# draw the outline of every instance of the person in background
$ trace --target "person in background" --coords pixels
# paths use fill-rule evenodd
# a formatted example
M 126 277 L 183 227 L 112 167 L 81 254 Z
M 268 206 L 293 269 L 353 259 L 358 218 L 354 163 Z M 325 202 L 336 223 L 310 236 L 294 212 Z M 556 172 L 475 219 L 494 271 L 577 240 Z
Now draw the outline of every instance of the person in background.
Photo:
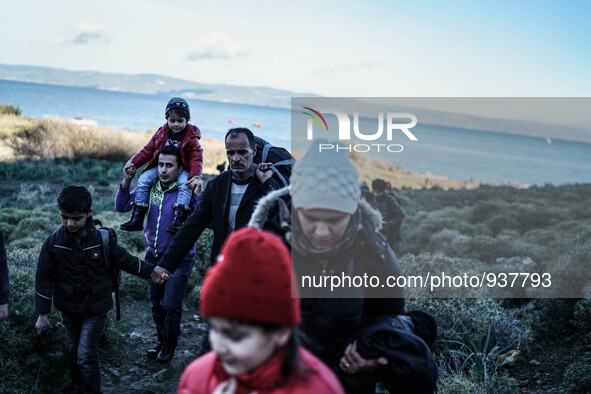
M 375 206 L 381 214 L 383 223 L 382 232 L 387 239 L 390 245 L 393 247 L 394 243 L 401 240 L 400 231 L 401 225 L 406 215 L 404 211 L 400 206 L 393 194 L 386 192 L 387 183 L 381 179 L 376 179 L 372 181 L 372 189 L 375 195 Z
M 143 223 L 148 207 L 148 200 L 151 188 L 158 180 L 158 172 L 157 167 L 159 150 L 166 145 L 173 145 L 180 149 L 181 155 L 181 163 L 184 169 L 178 180 L 179 191 L 177 199 L 173 205 L 174 213 L 173 220 L 166 230 L 175 234 L 180 228 L 190 213 L 190 204 L 192 192 L 200 193 L 202 182 L 202 172 L 203 152 L 199 142 L 201 135 L 200 129 L 189 123 L 190 117 L 190 109 L 188 103 L 183 98 L 171 98 L 168 103 L 165 110 L 165 117 L 167 121 L 153 136 L 146 146 L 125 164 L 124 170 L 134 175 L 139 168 L 146 163 L 146 167 L 139 178 L 130 220 L 120 225 L 120 229 L 127 231 L 139 231 L 143 229 Z
M 244 227 L 230 235 L 223 247 L 217 264 L 207 272 L 202 289 L 200 304 L 201 314 L 209 319 L 211 327 L 209 335 L 213 350 L 194 361 L 187 367 L 180 379 L 178 393 L 184 394 L 195 393 L 344 393 L 334 374 L 318 359 L 299 345 L 295 328 L 300 321 L 299 300 L 290 265 L 290 253 L 280 238 L 271 233 Z

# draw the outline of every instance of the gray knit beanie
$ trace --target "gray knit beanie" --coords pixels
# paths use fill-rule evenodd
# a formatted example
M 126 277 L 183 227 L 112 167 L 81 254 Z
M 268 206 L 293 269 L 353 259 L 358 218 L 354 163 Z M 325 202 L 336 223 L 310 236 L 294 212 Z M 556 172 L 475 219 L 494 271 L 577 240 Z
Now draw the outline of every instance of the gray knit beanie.
M 357 169 L 346 156 L 346 152 L 333 150 L 324 150 L 320 153 L 318 144 L 313 144 L 303 158 L 295 162 L 291 179 L 291 189 L 293 208 L 298 209 L 327 209 L 349 214 L 353 214 L 358 208 L 360 197 L 360 189 Z

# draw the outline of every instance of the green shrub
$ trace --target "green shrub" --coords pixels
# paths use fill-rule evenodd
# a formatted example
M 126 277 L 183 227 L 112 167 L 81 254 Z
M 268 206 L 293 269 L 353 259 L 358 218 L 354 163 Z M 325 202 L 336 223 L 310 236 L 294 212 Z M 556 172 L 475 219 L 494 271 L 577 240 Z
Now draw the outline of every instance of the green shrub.
M 531 328 L 534 339 L 551 341 L 563 338 L 565 330 L 568 326 L 573 317 L 575 304 L 578 300 L 574 299 L 540 298 L 533 299 L 515 311 L 518 317 Z
M 572 392 L 588 393 L 591 389 L 591 360 L 580 360 L 573 363 L 566 368 L 564 375 L 564 385 L 566 389 Z
M 20 107 L 17 106 L 0 104 L 0 114 L 5 115 L 11 115 L 20 116 L 22 112 L 20 108 Z
M 578 300 L 574 308 L 572 324 L 584 332 L 588 332 L 591 331 L 591 299 L 589 298 Z
M 67 369 L 67 360 L 63 350 L 65 349 L 65 330 L 58 325 L 57 335 L 54 340 L 45 344 L 41 344 L 34 328 L 37 316 L 34 312 L 34 271 L 29 269 L 17 268 L 9 264 L 9 272 L 11 283 L 10 314 L 0 334 L 0 362 L 3 378 L 9 375 L 10 379 L 0 379 L 0 392 L 20 392 L 24 393 L 37 392 L 54 392 L 57 388 L 66 384 L 66 379 L 64 373 Z M 55 311 L 50 315 L 54 321 L 59 322 L 59 316 Z
M 515 381 L 505 374 L 499 374 L 495 375 L 487 382 L 478 381 L 467 377 L 461 374 L 454 374 L 441 379 L 438 385 L 438 393 L 443 394 L 455 394 L 459 393 L 466 394 L 479 394 L 483 393 L 506 394 L 517 394 L 523 392 Z
M 121 299 L 134 300 L 149 300 L 147 285 L 145 279 L 140 278 L 134 275 L 130 274 L 126 272 L 121 272 L 121 280 L 120 293 Z
M 532 341 L 532 330 L 531 325 L 536 323 L 524 320 L 521 315 L 520 309 L 512 309 L 504 308 L 499 300 L 490 298 L 468 299 L 454 299 L 416 299 L 407 301 L 407 310 L 421 309 L 435 316 L 438 328 L 438 340 L 435 347 L 443 351 L 449 348 L 445 341 L 452 340 L 459 340 L 463 342 L 476 341 L 487 337 L 489 328 L 491 328 L 490 343 L 503 347 L 513 343 L 515 348 L 525 348 Z
M 18 268 L 23 268 L 35 271 L 39 255 L 39 251 L 32 249 L 22 249 L 16 248 L 11 245 L 11 248 L 7 250 L 7 261 L 10 266 Z M 40 244 L 36 246 L 40 248 Z

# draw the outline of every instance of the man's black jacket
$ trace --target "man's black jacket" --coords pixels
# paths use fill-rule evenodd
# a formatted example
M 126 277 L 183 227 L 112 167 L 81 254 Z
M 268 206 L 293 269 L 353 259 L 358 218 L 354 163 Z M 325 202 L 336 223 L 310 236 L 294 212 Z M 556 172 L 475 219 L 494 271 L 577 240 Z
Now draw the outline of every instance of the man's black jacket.
M 172 241 L 158 265 L 172 272 L 174 271 L 193 246 L 206 227 L 212 222 L 214 235 L 211 254 L 211 263 L 214 264 L 222 245 L 228 234 L 229 228 L 229 217 L 230 197 L 232 182 L 232 171 L 228 170 L 207 183 L 202 200 L 193 213 L 187 220 Z M 254 173 L 242 198 L 236 214 L 235 230 L 247 225 L 259 199 L 270 191 L 280 188 L 278 184 L 273 178 L 267 179 L 263 184 Z

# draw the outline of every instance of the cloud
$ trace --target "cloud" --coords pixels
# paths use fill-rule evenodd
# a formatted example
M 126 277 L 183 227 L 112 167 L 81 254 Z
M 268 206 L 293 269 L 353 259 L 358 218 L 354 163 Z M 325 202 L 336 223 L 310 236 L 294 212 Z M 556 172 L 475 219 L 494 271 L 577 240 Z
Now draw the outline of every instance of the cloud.
M 187 56 L 187 60 L 214 59 L 233 59 L 238 57 L 247 55 L 251 53 L 251 49 L 245 45 L 237 41 L 236 41 L 224 34 L 216 31 L 202 38 L 193 44 L 190 48 Z
M 69 44 L 76 45 L 82 45 L 87 44 L 94 41 L 102 41 L 106 42 L 108 41 L 102 25 L 94 24 L 90 22 L 84 22 L 76 25 L 74 32 L 69 37 L 65 38 L 59 37 L 52 40 L 52 44 L 57 45 L 65 45 Z

